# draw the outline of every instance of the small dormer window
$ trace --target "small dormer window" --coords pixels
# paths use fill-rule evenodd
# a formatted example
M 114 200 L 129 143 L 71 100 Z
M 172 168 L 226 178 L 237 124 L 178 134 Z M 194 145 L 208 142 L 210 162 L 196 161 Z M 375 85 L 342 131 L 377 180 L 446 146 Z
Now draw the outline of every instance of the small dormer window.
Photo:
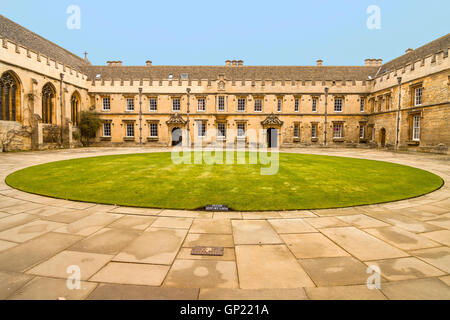
M 169 74 L 168 79 L 171 80 L 173 79 L 173 74 Z
M 184 73 L 180 74 L 180 79 L 183 80 L 188 80 L 189 78 L 189 74 L 187 73 Z

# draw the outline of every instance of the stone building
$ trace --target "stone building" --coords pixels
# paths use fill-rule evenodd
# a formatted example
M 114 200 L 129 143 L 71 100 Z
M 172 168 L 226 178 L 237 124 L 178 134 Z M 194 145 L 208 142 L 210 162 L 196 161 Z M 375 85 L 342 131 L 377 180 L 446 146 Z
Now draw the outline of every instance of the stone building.
M 177 144 L 198 143 L 209 145 L 242 143 L 248 145 L 254 143 L 271 147 L 329 146 L 376 147 L 446 153 L 450 144 L 449 105 L 450 64 L 448 55 L 450 33 L 415 50 L 408 49 L 404 55 L 384 64 L 381 59 L 367 59 L 362 66 L 324 66 L 322 59 L 314 66 L 245 66 L 242 60 L 227 60 L 223 66 L 157 66 L 148 61 L 142 66 L 124 66 L 121 61 L 108 61 L 106 66 L 96 66 L 0 15 L 0 133 L 5 149 L 37 149 L 77 145 L 79 116 L 80 110 L 90 110 L 99 114 L 103 122 L 94 144 L 104 146 L 168 146 Z

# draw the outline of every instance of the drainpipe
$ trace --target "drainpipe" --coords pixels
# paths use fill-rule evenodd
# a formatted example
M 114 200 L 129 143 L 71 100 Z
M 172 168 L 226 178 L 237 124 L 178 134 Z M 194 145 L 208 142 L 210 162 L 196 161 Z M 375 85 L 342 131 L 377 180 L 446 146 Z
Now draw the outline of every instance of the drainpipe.
M 139 103 L 140 107 L 139 112 L 139 128 L 140 134 L 139 138 L 140 142 L 139 143 L 141 147 L 142 145 L 142 90 L 144 89 L 140 88 L 139 89 Z
M 401 91 L 402 77 L 399 77 L 397 78 L 398 82 L 399 99 L 398 106 L 397 115 L 396 134 L 396 150 L 398 149 L 399 145 L 399 139 L 400 123 L 400 119 L 401 101 Z
M 329 89 L 327 86 L 325 89 L 325 119 L 324 136 L 324 143 L 325 147 L 327 144 L 327 108 L 328 104 L 327 99 L 328 101 L 328 95 Z
M 63 123 L 63 104 L 64 106 L 63 99 L 63 84 L 64 74 L 62 73 L 60 73 L 60 103 L 61 113 L 60 118 L 61 122 L 60 139 L 61 147 L 63 144 Z
M 189 148 L 190 146 L 190 125 L 189 121 L 190 109 L 190 97 L 191 89 L 189 88 L 186 89 L 187 93 L 187 144 Z

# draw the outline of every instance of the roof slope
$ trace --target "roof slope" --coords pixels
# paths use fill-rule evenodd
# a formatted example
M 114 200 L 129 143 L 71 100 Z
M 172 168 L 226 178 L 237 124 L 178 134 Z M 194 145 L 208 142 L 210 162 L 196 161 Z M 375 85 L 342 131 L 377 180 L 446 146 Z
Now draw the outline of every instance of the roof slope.
M 352 66 L 239 66 L 235 67 L 231 66 L 88 66 L 82 69 L 88 74 L 89 79 L 94 79 L 98 73 L 102 79 L 169 79 L 169 74 L 173 74 L 173 79 L 180 79 L 180 74 L 188 74 L 190 79 L 206 79 L 213 80 L 218 79 L 219 75 L 224 75 L 225 79 L 230 80 L 313 80 L 367 80 L 369 76 L 377 71 L 380 67 Z
M 380 74 L 400 68 L 410 63 L 424 58 L 428 56 L 436 53 L 442 50 L 443 51 L 447 52 L 450 45 L 450 33 L 429 43 L 412 51 L 390 61 L 382 65 L 380 72 Z
M 23 27 L 16 23 L 1 15 L 0 16 L 0 37 L 5 38 L 39 53 L 66 65 L 79 68 L 88 64 L 85 60 L 63 48 Z

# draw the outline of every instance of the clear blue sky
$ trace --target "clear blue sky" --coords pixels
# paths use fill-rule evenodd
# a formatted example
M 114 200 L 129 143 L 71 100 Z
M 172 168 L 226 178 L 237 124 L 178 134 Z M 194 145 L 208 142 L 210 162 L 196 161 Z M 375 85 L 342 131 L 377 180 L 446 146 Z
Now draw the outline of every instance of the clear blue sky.
M 43 0 L 2 1 L 0 10 L 1 14 L 73 52 L 81 56 L 85 50 L 89 53 L 88 57 L 93 64 L 104 65 L 107 60 L 122 60 L 125 65 L 144 65 L 147 58 L 157 65 L 223 65 L 226 59 L 243 59 L 246 65 L 314 65 L 317 59 L 323 59 L 325 65 L 362 65 L 365 58 L 381 58 L 387 61 L 400 55 L 409 47 L 415 48 L 450 32 L 450 0 L 338 0 L 288 1 L 282 0 L 270 1 L 236 0 L 218 1 L 213 0 L 165 1 Z M 377 5 L 381 10 L 381 30 L 369 30 L 365 24 L 369 16 L 365 10 L 371 5 Z M 69 16 L 66 12 L 69 5 L 78 5 L 81 10 L 81 29 L 69 30 L 65 25 Z

